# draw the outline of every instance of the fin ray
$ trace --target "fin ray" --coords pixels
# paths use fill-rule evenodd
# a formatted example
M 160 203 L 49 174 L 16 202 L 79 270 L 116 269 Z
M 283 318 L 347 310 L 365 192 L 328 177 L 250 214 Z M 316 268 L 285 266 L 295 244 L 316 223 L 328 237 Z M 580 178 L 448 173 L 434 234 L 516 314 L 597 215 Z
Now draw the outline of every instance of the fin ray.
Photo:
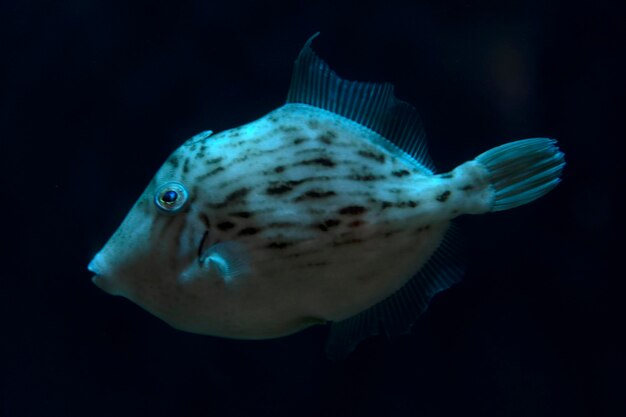
M 327 110 L 352 120 L 376 132 L 386 139 L 385 146 L 392 152 L 401 154 L 416 162 L 431 173 L 434 172 L 434 165 L 427 151 L 423 126 L 420 117 L 413 106 L 396 98 L 394 94 L 394 87 L 389 83 L 371 83 L 343 80 L 320 58 L 316 55 L 310 46 L 317 33 L 308 40 L 296 60 L 286 103 L 303 103 Z
M 544 138 L 533 138 L 508 143 L 489 150 L 474 158 L 488 169 L 491 184 L 495 192 L 495 198 L 491 211 L 498 211 L 510 209 L 530 202 L 544 195 L 554 188 L 560 181 L 560 176 L 565 165 L 564 154 L 557 148 L 555 140 Z
M 410 332 L 412 325 L 427 308 L 430 302 L 435 295 L 460 281 L 463 273 L 462 262 L 459 256 L 459 237 L 456 228 L 452 225 L 439 248 L 423 268 L 400 289 L 383 301 L 352 317 L 342 321 L 332 323 L 326 348 L 327 355 L 332 359 L 342 359 L 355 349 L 360 342 L 371 336 L 384 334 L 388 337 L 392 337 Z
M 216 268 L 219 273 L 228 285 L 238 278 L 249 273 L 249 262 L 245 254 L 245 250 L 241 245 L 234 242 L 222 242 L 214 245 L 207 249 L 205 253 L 201 256 L 201 264 L 208 269 Z

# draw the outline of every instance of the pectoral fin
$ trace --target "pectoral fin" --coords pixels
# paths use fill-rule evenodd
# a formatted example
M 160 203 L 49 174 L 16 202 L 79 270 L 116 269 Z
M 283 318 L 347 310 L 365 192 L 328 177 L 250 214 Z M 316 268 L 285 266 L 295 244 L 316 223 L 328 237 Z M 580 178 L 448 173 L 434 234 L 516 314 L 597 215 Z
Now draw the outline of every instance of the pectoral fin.
M 222 242 L 209 247 L 200 257 L 199 261 L 202 268 L 208 273 L 217 273 L 223 279 L 226 284 L 231 284 L 240 278 L 250 273 L 249 257 L 246 249 L 243 245 L 233 242 Z

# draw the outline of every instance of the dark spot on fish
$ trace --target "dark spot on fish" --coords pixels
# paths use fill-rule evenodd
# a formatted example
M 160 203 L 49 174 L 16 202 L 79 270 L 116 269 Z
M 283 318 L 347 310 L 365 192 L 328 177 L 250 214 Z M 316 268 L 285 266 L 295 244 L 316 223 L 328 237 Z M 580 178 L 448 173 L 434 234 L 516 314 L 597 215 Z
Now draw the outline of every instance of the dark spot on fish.
M 252 213 L 251 213 L 247 211 L 243 211 L 239 212 L 236 212 L 230 213 L 230 215 L 236 217 L 247 218 L 252 217 Z
M 249 193 L 250 189 L 244 187 L 235 191 L 230 193 L 226 198 L 226 201 L 229 202 L 242 199 L 244 197 Z
M 424 225 L 426 226 L 422 226 L 417 229 L 417 232 L 420 233 L 424 231 L 426 231 L 430 230 L 431 226 L 429 225 Z
M 352 175 L 348 177 L 349 179 L 357 181 L 372 181 L 384 179 L 386 178 L 383 176 L 377 176 L 369 174 L 365 175 Z
M 295 132 L 299 130 L 299 128 L 295 126 L 291 126 L 281 125 L 280 127 L 279 125 L 279 130 L 280 130 L 284 132 Z
M 318 228 L 323 231 L 327 231 L 329 228 L 337 226 L 341 223 L 340 220 L 334 219 L 328 219 L 324 221 L 324 222 L 317 225 Z
M 416 206 L 420 203 L 410 200 L 408 201 L 403 201 L 396 204 L 396 207 L 402 208 L 407 207 L 412 207 L 410 208 L 418 207 Z
M 227 206 L 231 203 L 242 199 L 249 193 L 250 189 L 246 188 L 242 188 L 230 193 L 223 202 L 214 204 L 209 204 L 209 207 L 214 208 L 223 208 Z
M 293 140 L 294 145 L 297 145 L 302 143 L 308 140 L 306 139 L 308 138 L 298 137 Z
M 339 210 L 339 213 L 343 215 L 359 215 L 365 212 L 366 208 L 362 206 L 358 206 L 354 205 L 352 206 L 348 206 L 344 207 Z
M 185 174 L 189 172 L 189 165 L 190 159 L 188 158 L 186 158 L 183 167 L 183 173 L 185 173 Z
M 291 191 L 293 187 L 283 184 L 281 185 L 269 187 L 267 188 L 266 192 L 271 195 L 276 194 L 280 194 Z
M 207 236 L 208 238 L 209 230 L 205 231 L 198 246 L 197 255 L 199 259 L 202 256 L 202 252 Z M 198 260 L 201 261 L 201 259 Z
M 354 244 L 363 242 L 363 240 L 362 239 L 354 238 L 349 238 L 351 239 L 342 240 L 333 242 L 333 246 L 335 247 L 350 244 Z
M 218 224 L 217 223 L 217 228 L 223 231 L 226 231 L 231 229 L 236 226 L 235 225 L 235 224 L 229 221 L 225 221 Z
M 293 243 L 291 242 L 272 242 L 266 247 L 274 249 L 282 249 L 293 245 Z
M 337 137 L 336 133 L 335 133 L 331 131 L 326 131 L 326 132 L 318 136 L 318 140 L 326 144 L 332 144 L 333 139 Z
M 178 168 L 179 164 L 179 158 L 176 156 L 172 156 L 168 161 L 173 167 L 174 168 Z
M 320 165 L 328 167 L 334 167 L 335 163 L 331 160 L 328 158 L 320 157 L 322 158 L 317 158 L 309 160 L 302 161 L 297 164 L 301 165 Z
M 274 115 L 270 115 L 269 117 L 268 115 L 268 120 L 275 123 L 276 122 L 280 119 L 278 117 Z
M 266 194 L 271 195 L 282 194 L 287 192 L 292 191 L 294 186 L 302 182 L 303 181 L 287 181 L 285 182 L 273 182 L 266 190 Z
M 405 169 L 401 170 L 392 171 L 392 175 L 397 177 L 401 177 L 405 176 L 410 175 L 410 172 L 407 170 L 403 170 Z
M 229 138 L 235 138 L 240 136 L 240 133 L 238 131 L 234 131 L 236 132 L 233 132 L 229 134 Z
M 196 159 L 200 159 L 204 158 L 206 149 L 206 145 L 203 143 L 200 147 L 200 148 L 197 154 L 196 155 Z
M 334 142 L 332 140 L 332 139 L 326 135 L 319 135 L 317 139 L 321 142 L 326 144 L 329 145 Z
M 356 220 L 351 222 L 348 224 L 348 227 L 353 228 L 355 228 L 363 225 L 364 223 L 364 222 L 360 220 Z
M 223 158 L 221 157 L 216 157 L 218 158 L 209 159 L 204 162 L 207 164 L 207 165 L 217 163 L 221 161 L 222 161 Z
M 331 138 L 328 136 L 323 134 L 319 136 L 318 139 L 320 141 L 323 143 L 327 144 L 331 144 L 332 142 Z
M 284 171 L 285 169 L 285 167 L 283 166 L 278 166 L 273 170 L 277 173 L 280 173 Z
M 385 161 L 385 157 L 383 154 L 377 153 L 367 150 L 361 150 L 357 153 L 361 156 L 367 158 L 372 159 L 380 163 L 384 163 Z
M 454 177 L 455 176 L 451 173 L 446 173 L 448 174 L 444 174 L 440 175 L 440 178 L 445 179 L 450 179 Z
M 220 166 L 216 168 L 211 171 L 204 174 L 200 175 L 196 177 L 196 180 L 200 181 L 205 179 L 220 172 L 224 170 L 224 168 Z
M 310 190 L 296 198 L 295 201 L 300 201 L 308 199 L 311 199 L 324 198 L 336 195 L 337 194 L 333 191 L 326 191 Z
M 409 207 L 412 208 L 416 207 L 420 204 L 419 203 L 418 201 L 408 200 L 407 201 L 403 201 L 395 203 L 396 204 L 387 201 L 383 201 L 382 204 L 382 208 L 383 210 L 390 207 L 403 208 Z
M 438 196 L 437 195 L 436 200 L 440 202 L 444 202 L 447 200 L 451 193 L 449 190 L 446 190 Z
M 283 222 L 273 222 L 266 225 L 270 228 L 287 228 L 296 226 L 300 226 L 300 224 L 299 223 Z
M 458 209 L 454 209 L 452 212 L 452 214 L 456 215 L 457 213 L 458 215 L 459 211 Z
M 319 126 L 319 121 L 315 119 L 310 119 L 307 121 L 307 125 L 312 129 L 317 129 Z
M 333 227 L 338 225 L 342 222 L 340 220 L 336 219 L 329 219 L 324 222 L 327 227 Z
M 210 221 L 208 217 L 205 213 L 200 213 L 199 216 L 200 220 L 202 221 L 206 228 L 206 229 L 210 229 L 211 227 Z
M 293 180 L 278 182 L 271 182 L 269 187 L 266 190 L 267 194 L 279 194 L 290 191 L 296 186 L 306 181 L 307 180 Z
M 243 229 L 237 234 L 241 236 L 249 235 L 253 235 L 259 232 L 259 229 L 258 229 L 254 227 L 248 227 Z
M 294 155 L 301 155 L 305 154 L 312 155 L 310 154 L 321 155 L 325 155 L 326 149 L 328 147 L 322 146 L 318 146 L 320 147 L 304 147 L 300 148 L 300 150 L 294 152 Z
M 474 187 L 473 185 L 469 184 L 467 185 L 466 185 L 461 188 L 459 188 L 463 191 L 469 191 L 473 189 Z

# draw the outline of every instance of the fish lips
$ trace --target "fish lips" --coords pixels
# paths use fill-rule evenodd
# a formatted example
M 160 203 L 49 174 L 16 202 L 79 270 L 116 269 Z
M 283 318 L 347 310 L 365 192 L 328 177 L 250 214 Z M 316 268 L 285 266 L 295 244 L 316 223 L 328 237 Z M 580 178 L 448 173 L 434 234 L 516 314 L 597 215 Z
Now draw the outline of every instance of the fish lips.
M 88 270 L 94 274 L 91 279 L 94 284 L 98 286 L 100 286 L 99 284 L 104 278 L 102 274 L 102 269 L 98 261 L 98 255 L 96 255 L 90 262 L 87 267 Z
M 106 292 L 112 294 L 117 294 L 114 290 L 112 285 L 111 278 L 105 275 L 105 270 L 102 253 L 98 253 L 89 263 L 87 269 L 94 274 L 91 279 L 94 284 L 101 289 Z

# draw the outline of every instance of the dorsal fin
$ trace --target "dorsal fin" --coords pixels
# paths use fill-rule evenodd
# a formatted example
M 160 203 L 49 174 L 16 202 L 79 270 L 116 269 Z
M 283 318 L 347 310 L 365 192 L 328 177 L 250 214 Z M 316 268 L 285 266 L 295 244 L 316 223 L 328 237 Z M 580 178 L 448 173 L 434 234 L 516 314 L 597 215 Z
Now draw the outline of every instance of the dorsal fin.
M 396 149 L 408 155 L 430 171 L 434 173 L 434 166 L 427 152 L 424 129 L 420 118 L 414 107 L 407 103 L 397 99 L 394 95 L 394 87 L 389 83 L 371 83 L 343 80 L 320 58 L 313 51 L 310 46 L 313 40 L 320 33 L 316 33 L 307 41 L 295 62 L 291 83 L 287 99 L 287 103 L 303 103 L 327 110 L 352 120 L 376 132 L 393 144 Z

